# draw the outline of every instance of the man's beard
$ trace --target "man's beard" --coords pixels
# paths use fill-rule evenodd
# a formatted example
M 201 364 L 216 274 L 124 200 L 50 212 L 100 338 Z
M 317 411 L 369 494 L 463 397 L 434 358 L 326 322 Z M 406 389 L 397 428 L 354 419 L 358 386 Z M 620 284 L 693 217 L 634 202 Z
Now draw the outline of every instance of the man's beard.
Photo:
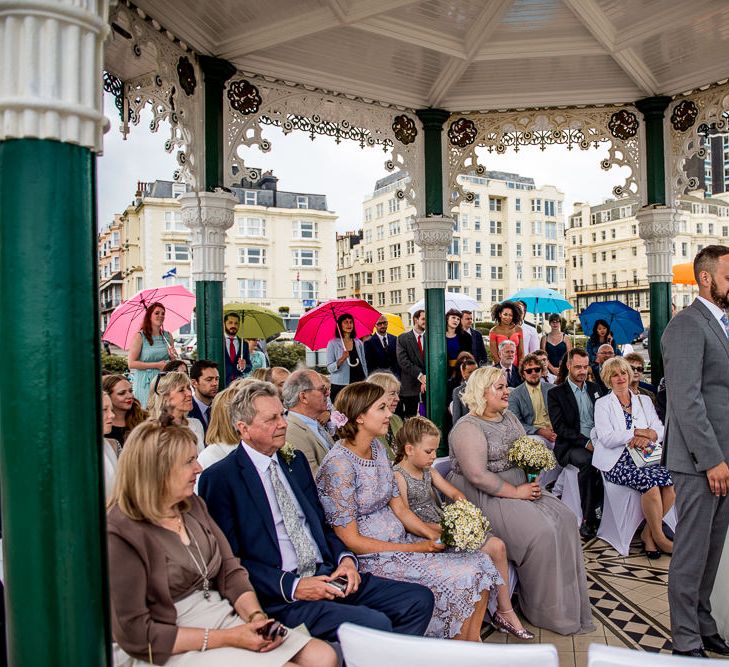
M 729 307 L 729 292 L 724 294 L 720 293 L 716 282 L 712 276 L 711 281 L 710 294 L 713 302 L 722 309 L 726 311 Z

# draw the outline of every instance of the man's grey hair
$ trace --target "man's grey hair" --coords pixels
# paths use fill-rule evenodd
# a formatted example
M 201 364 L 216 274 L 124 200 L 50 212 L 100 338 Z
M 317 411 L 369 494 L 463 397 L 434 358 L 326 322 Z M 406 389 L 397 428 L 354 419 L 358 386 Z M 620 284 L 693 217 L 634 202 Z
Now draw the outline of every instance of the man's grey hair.
M 498 346 L 498 350 L 501 351 L 505 346 L 509 345 L 513 346 L 516 351 L 517 347 L 514 341 L 506 339 L 506 340 L 502 341 Z
M 314 372 L 309 369 L 301 369 L 293 372 L 286 380 L 282 389 L 282 401 L 285 408 L 288 409 L 294 408 L 300 401 L 299 397 L 301 392 L 314 389 L 311 373 Z
M 598 355 L 602 352 L 608 351 L 614 352 L 612 345 L 608 343 L 603 343 L 605 344 L 600 345 L 597 351 Z
M 261 381 L 253 381 L 248 383 L 240 389 L 234 397 L 230 405 L 230 416 L 233 425 L 237 432 L 237 422 L 243 422 L 250 425 L 257 414 L 253 404 L 255 400 L 260 397 L 279 397 L 277 389 L 272 383 Z

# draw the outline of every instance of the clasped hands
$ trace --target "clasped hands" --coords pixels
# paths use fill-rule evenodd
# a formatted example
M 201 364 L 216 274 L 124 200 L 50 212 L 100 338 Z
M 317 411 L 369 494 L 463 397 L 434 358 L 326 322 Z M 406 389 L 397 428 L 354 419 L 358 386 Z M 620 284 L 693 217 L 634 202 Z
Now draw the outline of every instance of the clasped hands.
M 628 447 L 643 450 L 649 448 L 657 442 L 657 433 L 652 429 L 647 428 L 645 429 L 636 428 L 634 431 L 634 436 L 627 443 Z
M 338 567 L 329 575 L 302 577 L 299 581 L 294 594 L 294 599 L 311 601 L 322 600 L 332 600 L 336 598 L 343 598 L 358 590 L 361 580 L 354 561 L 347 557 L 342 559 Z M 327 583 L 341 576 L 347 578 L 348 582 L 346 589 L 342 592 Z

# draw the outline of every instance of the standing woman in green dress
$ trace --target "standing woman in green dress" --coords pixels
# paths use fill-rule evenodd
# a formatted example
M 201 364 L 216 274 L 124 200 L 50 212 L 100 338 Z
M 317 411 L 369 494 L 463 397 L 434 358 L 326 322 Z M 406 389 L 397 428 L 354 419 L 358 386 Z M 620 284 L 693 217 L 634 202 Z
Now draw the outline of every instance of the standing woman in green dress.
M 139 334 L 133 340 L 128 355 L 128 365 L 131 371 L 133 392 L 135 397 L 139 400 L 143 408 L 146 408 L 151 383 L 168 362 L 176 357 L 171 334 L 164 331 L 165 308 L 160 302 L 154 302 L 147 308 Z

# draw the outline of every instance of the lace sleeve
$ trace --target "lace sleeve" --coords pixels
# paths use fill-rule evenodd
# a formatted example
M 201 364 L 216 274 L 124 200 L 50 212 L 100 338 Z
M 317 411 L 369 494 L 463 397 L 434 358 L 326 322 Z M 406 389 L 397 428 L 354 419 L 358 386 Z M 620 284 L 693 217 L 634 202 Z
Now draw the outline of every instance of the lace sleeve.
M 323 462 L 318 472 L 316 481 L 319 498 L 324 511 L 327 522 L 333 526 L 345 526 L 355 520 L 357 515 L 356 496 L 356 471 L 352 463 L 344 457 L 332 456 L 327 456 Z
M 487 469 L 488 455 L 488 442 L 481 428 L 468 418 L 462 418 L 451 431 L 449 437 L 449 444 L 451 453 L 456 459 L 464 477 L 473 485 L 490 495 L 497 495 L 503 484 L 503 480 L 496 474 L 491 472 Z

